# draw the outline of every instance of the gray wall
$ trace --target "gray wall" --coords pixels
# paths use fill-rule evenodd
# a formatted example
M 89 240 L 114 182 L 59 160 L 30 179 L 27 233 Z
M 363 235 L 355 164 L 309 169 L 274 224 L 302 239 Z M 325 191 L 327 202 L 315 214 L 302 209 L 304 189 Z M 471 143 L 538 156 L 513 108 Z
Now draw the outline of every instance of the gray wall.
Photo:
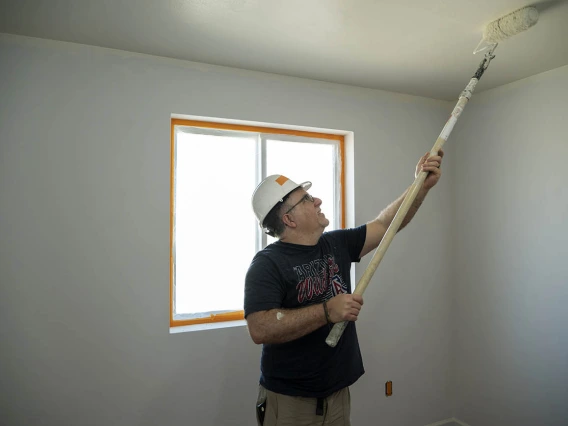
M 471 425 L 527 425 L 567 425 L 568 421 L 568 193 L 565 178 L 568 154 L 568 66 L 479 94 L 473 98 L 456 130 L 454 193 L 455 222 L 453 227 L 455 239 L 453 313 L 455 416 Z
M 254 345 L 244 327 L 170 335 L 168 327 L 169 205 L 169 126 L 171 113 L 187 114 L 347 130 L 355 132 L 354 165 L 355 224 L 369 220 L 412 183 L 415 163 L 432 146 L 452 107 L 447 103 L 389 93 L 164 59 L 77 45 L 0 35 L 0 340 L 0 411 L 3 425 L 190 425 L 253 425 L 260 347 Z M 450 229 L 451 207 L 452 148 L 447 148 L 446 176 L 425 203 L 415 221 L 395 239 L 365 296 L 366 305 L 358 325 L 367 373 L 352 389 L 353 419 L 356 425 L 420 425 L 451 417 L 450 372 L 452 234 Z M 382 391 L 386 380 L 393 380 L 394 396 L 386 399 Z M 355 271 L 359 279 L 368 258 Z M 222 251 L 235 244 L 229 238 Z

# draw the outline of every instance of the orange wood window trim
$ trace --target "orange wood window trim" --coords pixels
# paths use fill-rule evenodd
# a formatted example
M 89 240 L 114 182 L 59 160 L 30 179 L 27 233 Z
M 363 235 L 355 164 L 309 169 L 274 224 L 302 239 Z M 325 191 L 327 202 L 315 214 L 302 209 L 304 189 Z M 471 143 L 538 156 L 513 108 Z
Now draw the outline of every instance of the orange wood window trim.
M 344 136 L 340 135 L 288 129 L 284 129 L 258 126 L 240 125 L 225 123 L 212 122 L 181 119 L 172 119 L 172 128 L 177 125 L 206 128 L 210 128 L 226 130 L 230 130 L 254 132 L 272 134 L 282 134 L 306 137 L 318 138 L 322 139 L 342 141 L 344 140 Z
M 241 320 L 244 319 L 244 311 L 235 311 L 233 312 L 229 312 L 218 314 L 212 314 L 209 316 L 200 318 L 181 320 L 176 320 L 172 317 L 170 322 L 170 326 L 173 327 L 200 324 L 222 322 Z
M 170 246 L 169 261 L 169 277 L 170 295 L 169 300 L 170 304 L 169 309 L 169 317 L 170 327 L 175 326 L 173 315 L 173 245 L 174 208 L 175 206 L 174 191 L 175 155 L 174 137 L 175 127 L 172 119 L 171 126 L 170 155 L 170 241 L 169 248 Z
M 240 320 L 244 319 L 244 311 L 237 311 L 218 314 L 213 314 L 207 317 L 191 319 L 179 320 L 174 319 L 173 312 L 173 298 L 174 294 L 173 283 L 173 239 L 174 209 L 175 205 L 174 194 L 175 140 L 175 126 L 184 126 L 255 132 L 270 134 L 282 134 L 330 140 L 335 140 L 339 142 L 340 167 L 341 224 L 341 227 L 345 229 L 345 146 L 344 135 L 340 135 L 296 130 L 234 124 L 171 118 L 170 163 L 170 275 L 169 279 L 170 289 L 170 327 L 176 327 L 190 325 L 221 322 Z

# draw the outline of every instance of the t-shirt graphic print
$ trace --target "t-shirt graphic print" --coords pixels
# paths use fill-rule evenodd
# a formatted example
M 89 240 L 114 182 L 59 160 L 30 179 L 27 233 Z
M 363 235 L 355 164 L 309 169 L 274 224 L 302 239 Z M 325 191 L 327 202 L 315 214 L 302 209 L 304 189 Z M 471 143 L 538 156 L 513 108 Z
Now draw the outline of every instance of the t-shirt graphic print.
M 339 267 L 335 261 L 334 255 L 327 254 L 321 259 L 317 259 L 301 265 L 292 267 L 298 279 L 298 283 L 296 288 L 298 293 L 298 303 L 301 304 L 312 301 L 320 303 L 340 294 L 348 293 L 347 285 L 339 271 Z

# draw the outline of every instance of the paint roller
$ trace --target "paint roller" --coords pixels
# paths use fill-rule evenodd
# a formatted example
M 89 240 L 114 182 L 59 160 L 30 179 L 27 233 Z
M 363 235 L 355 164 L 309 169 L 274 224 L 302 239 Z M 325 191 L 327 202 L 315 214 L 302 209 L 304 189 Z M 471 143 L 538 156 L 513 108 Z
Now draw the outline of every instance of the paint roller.
M 518 10 L 489 23 L 484 29 L 482 39 L 474 51 L 474 54 L 493 47 L 502 41 L 528 29 L 537 23 L 539 16 L 538 10 L 534 7 L 529 6 Z
M 495 57 L 494 52 L 499 42 L 526 30 L 535 25 L 538 19 L 538 12 L 536 8 L 529 6 L 520 9 L 492 22 L 486 26 L 482 40 L 474 52 L 487 51 L 476 72 L 460 95 L 459 99 L 443 129 L 429 154 L 436 155 L 448 139 L 457 121 L 470 98 L 477 84 L 491 61 Z M 363 294 L 395 235 L 398 231 L 403 220 L 416 197 L 428 173 L 421 171 L 409 189 L 403 201 L 356 287 L 354 294 Z M 345 321 L 334 325 L 325 342 L 331 347 L 335 347 L 349 322 Z

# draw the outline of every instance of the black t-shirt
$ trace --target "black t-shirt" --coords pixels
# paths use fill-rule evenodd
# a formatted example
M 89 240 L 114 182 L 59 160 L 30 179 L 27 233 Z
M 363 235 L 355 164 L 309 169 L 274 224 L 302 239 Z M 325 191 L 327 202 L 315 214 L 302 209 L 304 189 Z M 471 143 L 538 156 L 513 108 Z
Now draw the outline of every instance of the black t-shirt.
M 323 234 L 315 246 L 305 246 L 277 241 L 256 254 L 246 275 L 244 305 L 245 317 L 254 312 L 280 308 L 293 309 L 320 303 L 342 293 L 351 293 L 350 276 L 351 262 L 358 262 L 366 238 L 366 225 L 353 229 L 332 231 Z M 260 383 L 269 390 L 286 395 L 310 397 L 325 397 L 355 382 L 364 372 L 354 321 L 349 323 L 335 348 L 330 347 L 324 342 L 330 330 L 327 325 L 301 338 L 281 344 L 263 344 Z

